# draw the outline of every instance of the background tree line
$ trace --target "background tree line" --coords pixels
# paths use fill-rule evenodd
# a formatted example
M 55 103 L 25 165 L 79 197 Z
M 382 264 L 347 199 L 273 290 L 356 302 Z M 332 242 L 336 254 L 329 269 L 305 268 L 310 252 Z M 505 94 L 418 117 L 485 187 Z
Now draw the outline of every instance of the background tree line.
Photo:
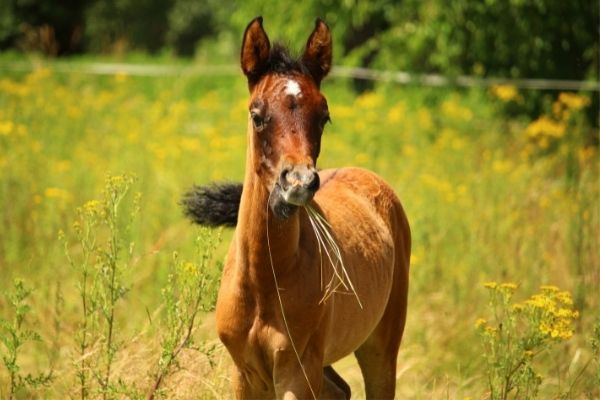
M 282 33 L 285 39 L 296 43 L 308 33 L 315 16 L 324 17 L 335 33 L 337 63 L 428 73 L 471 74 L 486 76 L 579 79 L 598 77 L 598 8 L 596 2 L 585 0 L 558 1 L 552 0 L 459 0 L 448 2 L 441 0 L 375 0 L 369 1 L 347 0 L 307 0 L 291 4 L 287 2 L 218 0 L 3 0 L 0 6 L 0 49 L 15 48 L 41 51 L 49 55 L 63 56 L 78 53 L 106 53 L 128 50 L 140 50 L 152 53 L 171 48 L 179 56 L 192 56 L 202 41 L 219 39 L 226 42 L 236 40 L 249 20 L 256 15 L 264 15 L 267 29 Z
M 21 0 L 4 0 L 0 5 L 0 50 L 14 48 L 26 51 L 37 51 L 52 56 L 65 56 L 75 54 L 124 54 L 131 51 L 174 54 L 181 57 L 196 57 L 207 63 L 232 63 L 237 59 L 240 36 L 249 20 L 257 15 L 264 15 L 266 30 L 289 43 L 302 43 L 316 16 L 323 16 L 333 31 L 336 64 L 423 73 L 438 73 L 451 76 L 463 74 L 485 77 L 598 80 L 599 62 L 599 10 L 595 1 L 583 0 L 560 1 L 550 0 L 458 0 L 450 2 L 442 0 L 307 0 L 300 2 L 253 0 Z M 506 111 L 537 115 L 555 99 L 555 92 L 533 91 L 525 94 L 522 104 L 509 106 Z M 587 118 L 594 126 L 598 125 L 598 92 L 593 92 Z M 354 88 L 360 92 L 373 88 L 374 82 L 354 79 Z

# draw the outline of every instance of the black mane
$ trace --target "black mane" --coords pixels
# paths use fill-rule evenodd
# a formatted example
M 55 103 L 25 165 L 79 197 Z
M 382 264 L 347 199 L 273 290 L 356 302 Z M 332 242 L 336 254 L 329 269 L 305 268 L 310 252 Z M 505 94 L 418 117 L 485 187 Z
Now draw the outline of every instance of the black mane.
M 284 74 L 295 72 L 306 75 L 310 75 L 308 68 L 302 62 L 301 57 L 294 57 L 287 48 L 287 47 L 280 43 L 275 43 L 270 51 L 269 58 L 265 72 L 269 73 L 270 72 Z

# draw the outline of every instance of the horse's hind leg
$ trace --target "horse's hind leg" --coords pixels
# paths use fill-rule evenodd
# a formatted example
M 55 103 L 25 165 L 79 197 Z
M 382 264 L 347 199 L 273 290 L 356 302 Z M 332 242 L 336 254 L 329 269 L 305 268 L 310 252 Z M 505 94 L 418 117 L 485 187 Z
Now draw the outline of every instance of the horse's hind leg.
M 408 282 L 408 251 L 409 246 L 400 245 L 396 252 L 396 256 L 393 286 L 384 315 L 371 335 L 355 352 L 356 356 L 364 378 L 366 395 L 366 399 L 393 399 L 395 395 L 396 373 L 397 356 L 405 325 L 406 317 Z
M 348 384 L 343 380 L 331 366 L 324 367 L 323 385 L 320 397 L 318 398 L 323 399 L 342 399 L 346 400 L 350 399 L 351 395 L 351 390 Z
M 378 326 L 368 339 L 355 352 L 364 379 L 366 395 L 366 399 L 393 399 L 395 395 L 396 375 L 396 366 L 399 347 L 403 332 L 405 319 L 405 306 L 406 302 L 395 304 L 395 308 L 390 304 Z

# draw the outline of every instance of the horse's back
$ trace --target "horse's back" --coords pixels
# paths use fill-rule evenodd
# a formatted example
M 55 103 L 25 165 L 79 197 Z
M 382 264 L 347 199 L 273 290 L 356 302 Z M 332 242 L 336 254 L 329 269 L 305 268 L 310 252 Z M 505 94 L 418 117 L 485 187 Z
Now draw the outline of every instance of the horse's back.
M 408 263 L 410 248 L 410 233 L 406 217 L 398 199 L 391 187 L 381 178 L 370 171 L 358 168 L 343 168 L 320 171 L 321 187 L 314 198 L 330 224 L 343 254 L 344 262 L 362 305 L 362 310 L 353 295 L 337 295 L 332 297 L 330 323 L 331 341 L 326 352 L 328 361 L 335 361 L 338 357 L 356 349 L 366 338 L 380 321 L 386 309 L 396 280 L 407 279 Z
M 402 247 L 405 251 L 410 252 L 410 231 L 407 218 L 400 201 L 391 187 L 381 177 L 366 169 L 351 167 L 331 169 L 320 171 L 321 187 L 315 198 L 318 203 L 334 214 L 337 211 L 348 214 L 349 221 L 353 220 L 357 223 L 361 223 L 351 214 L 351 210 L 344 209 L 352 206 L 354 202 L 358 205 L 369 204 L 378 215 L 391 233 L 403 242 Z

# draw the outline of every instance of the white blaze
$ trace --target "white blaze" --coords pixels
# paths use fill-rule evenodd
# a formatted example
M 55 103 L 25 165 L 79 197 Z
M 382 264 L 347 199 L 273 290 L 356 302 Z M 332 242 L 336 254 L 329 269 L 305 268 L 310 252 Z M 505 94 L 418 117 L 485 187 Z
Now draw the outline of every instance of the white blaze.
M 285 86 L 285 93 L 289 95 L 298 96 L 301 94 L 301 90 L 299 85 L 296 81 L 289 79 L 288 79 Z

